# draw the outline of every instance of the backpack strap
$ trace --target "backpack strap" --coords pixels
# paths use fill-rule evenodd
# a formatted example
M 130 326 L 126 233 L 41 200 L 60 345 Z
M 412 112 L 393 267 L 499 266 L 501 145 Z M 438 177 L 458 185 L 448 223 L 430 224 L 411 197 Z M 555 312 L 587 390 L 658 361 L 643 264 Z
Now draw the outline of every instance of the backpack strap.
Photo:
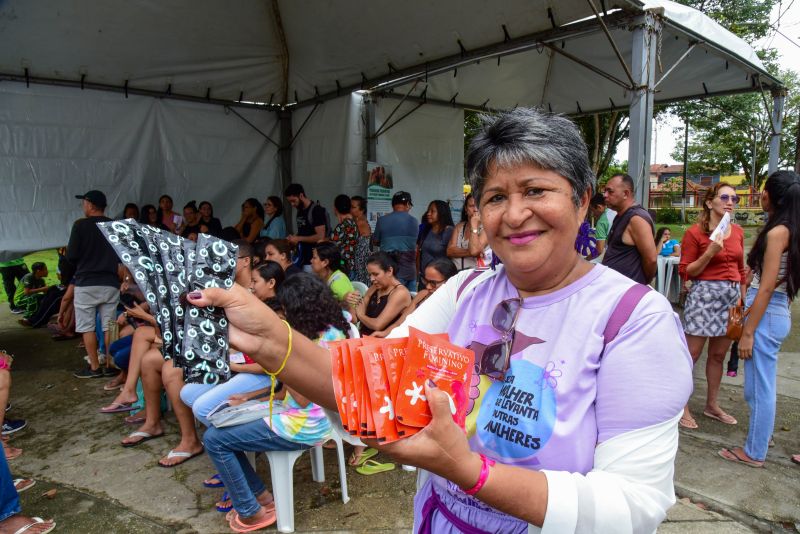
M 463 292 L 479 277 L 487 272 L 493 272 L 488 269 L 484 268 L 485 269 L 473 269 L 472 271 L 465 279 L 458 288 L 456 296 L 456 302 L 458 302 Z
M 601 359 L 607 345 L 615 339 L 621 329 L 628 320 L 635 309 L 643 297 L 651 290 L 650 286 L 636 283 L 627 290 L 615 307 L 609 318 L 603 333 L 603 350 L 600 356 Z

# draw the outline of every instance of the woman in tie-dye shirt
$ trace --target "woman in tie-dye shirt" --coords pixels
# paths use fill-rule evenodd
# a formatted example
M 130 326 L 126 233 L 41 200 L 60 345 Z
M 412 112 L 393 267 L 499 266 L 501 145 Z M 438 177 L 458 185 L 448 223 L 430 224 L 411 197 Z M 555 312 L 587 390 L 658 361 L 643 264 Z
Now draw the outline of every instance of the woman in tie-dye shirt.
M 329 422 L 321 408 L 289 387 L 279 385 L 275 398 L 282 400 L 280 408 L 276 407 L 271 419 L 267 417 L 237 426 L 221 428 L 209 427 L 204 437 L 206 451 L 218 470 L 221 479 L 233 503 L 234 509 L 227 517 L 233 530 L 254 527 L 263 528 L 276 522 L 275 507 L 271 495 L 245 456 L 246 451 L 286 451 L 307 449 L 329 439 L 331 430 Z M 323 346 L 328 342 L 345 338 L 350 329 L 340 306 L 327 286 L 319 279 L 309 273 L 300 273 L 285 280 L 277 292 L 277 297 L 283 309 L 285 318 L 294 329 Z M 231 396 L 231 405 L 269 394 L 269 389 Z

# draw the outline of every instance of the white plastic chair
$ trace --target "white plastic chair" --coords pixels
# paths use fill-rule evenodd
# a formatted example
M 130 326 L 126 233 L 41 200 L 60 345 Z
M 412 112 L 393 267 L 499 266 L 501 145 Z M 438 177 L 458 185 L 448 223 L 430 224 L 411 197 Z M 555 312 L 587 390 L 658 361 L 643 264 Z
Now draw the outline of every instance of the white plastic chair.
M 367 293 L 368 287 L 367 285 L 361 282 L 357 281 L 352 281 L 351 283 L 354 289 L 359 292 L 362 297 Z
M 293 467 L 299 457 L 303 454 L 304 450 L 295 451 L 269 451 L 265 452 L 270 468 L 272 483 L 272 491 L 276 509 L 278 531 L 286 533 L 294 532 Z M 337 448 L 340 481 L 342 496 L 342 502 L 346 503 L 350 500 L 347 487 L 346 468 L 342 438 L 339 432 L 334 429 L 331 438 L 335 441 Z M 312 466 L 312 477 L 315 482 L 321 483 L 325 481 L 323 447 L 319 445 L 310 449 Z M 331 420 L 332 427 L 336 426 Z

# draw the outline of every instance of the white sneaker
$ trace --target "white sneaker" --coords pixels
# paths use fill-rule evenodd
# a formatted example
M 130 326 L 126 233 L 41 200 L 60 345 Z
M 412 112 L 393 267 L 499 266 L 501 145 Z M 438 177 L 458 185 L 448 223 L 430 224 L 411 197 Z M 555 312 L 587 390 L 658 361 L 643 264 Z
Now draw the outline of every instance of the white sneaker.
M 104 364 L 106 360 L 106 355 L 103 353 L 98 352 L 98 357 L 100 365 Z M 84 360 L 88 363 L 90 362 L 88 354 L 84 356 Z

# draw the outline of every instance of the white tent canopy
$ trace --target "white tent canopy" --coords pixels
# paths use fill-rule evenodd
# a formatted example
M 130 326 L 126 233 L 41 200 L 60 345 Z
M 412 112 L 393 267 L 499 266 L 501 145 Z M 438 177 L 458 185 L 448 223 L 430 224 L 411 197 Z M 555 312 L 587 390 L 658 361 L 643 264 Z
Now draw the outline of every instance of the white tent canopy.
M 395 182 L 421 195 L 416 204 L 458 192 L 462 171 L 462 108 L 506 109 L 516 106 L 535 106 L 572 115 L 614 109 L 631 109 L 630 169 L 643 182 L 649 165 L 650 125 L 653 103 L 755 90 L 772 90 L 777 106 L 773 142 L 780 140 L 780 82 L 771 77 L 748 45 L 695 10 L 664 0 L 542 0 L 407 2 L 321 2 L 317 0 L 241 0 L 233 4 L 207 0 L 161 2 L 8 0 L 0 5 L 0 177 L 11 193 L 0 199 L 0 256 L 63 243 L 76 211 L 65 199 L 92 187 L 105 188 L 115 214 L 126 200 L 155 202 L 158 193 L 171 193 L 179 209 L 187 199 L 209 199 L 232 225 L 243 198 L 277 193 L 294 177 L 322 200 L 337 192 L 362 193 L 365 157 L 396 165 Z M 357 90 L 367 91 L 379 104 L 367 113 Z M 381 125 L 401 98 L 407 99 L 388 124 Z

